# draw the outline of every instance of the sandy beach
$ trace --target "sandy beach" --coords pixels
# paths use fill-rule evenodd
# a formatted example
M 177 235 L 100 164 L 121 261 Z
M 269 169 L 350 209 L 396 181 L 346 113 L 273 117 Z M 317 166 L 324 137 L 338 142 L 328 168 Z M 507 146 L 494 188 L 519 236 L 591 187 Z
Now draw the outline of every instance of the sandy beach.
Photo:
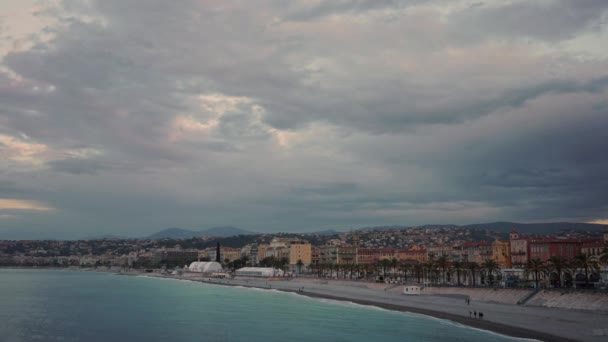
M 422 314 L 462 324 L 511 336 L 546 341 L 608 341 L 608 336 L 598 336 L 598 332 L 608 330 L 608 315 L 589 311 L 524 306 L 473 301 L 468 306 L 463 298 L 454 298 L 432 295 L 406 296 L 401 293 L 401 286 L 386 290 L 389 286 L 385 284 L 327 280 L 311 278 L 295 278 L 283 281 L 250 278 L 246 279 L 216 279 L 204 278 L 198 275 L 173 276 L 153 274 L 139 274 L 157 277 L 182 279 L 222 285 L 251 287 L 292 292 L 311 297 L 353 302 L 364 305 L 370 305 L 391 310 Z M 485 318 L 479 319 L 469 317 L 471 311 L 483 312 Z

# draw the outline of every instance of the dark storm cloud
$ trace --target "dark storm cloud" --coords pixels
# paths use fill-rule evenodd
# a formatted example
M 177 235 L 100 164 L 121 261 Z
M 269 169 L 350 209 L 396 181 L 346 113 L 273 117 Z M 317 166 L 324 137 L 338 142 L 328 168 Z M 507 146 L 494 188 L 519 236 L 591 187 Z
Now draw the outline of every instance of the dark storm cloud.
M 465 32 L 470 35 L 533 38 L 552 41 L 572 38 L 578 33 L 589 29 L 594 30 L 600 29 L 602 24 L 601 19 L 608 9 L 608 2 L 601 0 L 583 0 L 577 1 L 557 0 L 555 1 L 521 1 L 489 3 L 485 5 L 473 6 L 453 14 L 450 18 L 451 23 L 458 32 Z
M 567 1 L 491 3 L 471 7 L 469 1 L 350 1 L 233 3 L 229 1 L 187 2 L 105 0 L 88 2 L 70 1 L 40 12 L 56 21 L 44 30 L 51 38 L 38 38 L 30 47 L 6 52 L 0 69 L 0 190 L 4 197 L 38 200 L 54 210 L 11 218 L 5 231 L 26 236 L 86 236 L 106 234 L 137 236 L 170 226 L 196 228 L 232 224 L 259 231 L 301 230 L 381 224 L 462 223 L 498 220 L 588 220 L 605 218 L 608 201 L 604 191 L 607 181 L 608 80 L 605 54 L 578 36 L 603 37 L 604 1 Z M 567 42 L 591 55 L 580 59 L 581 51 L 554 45 L 557 41 Z

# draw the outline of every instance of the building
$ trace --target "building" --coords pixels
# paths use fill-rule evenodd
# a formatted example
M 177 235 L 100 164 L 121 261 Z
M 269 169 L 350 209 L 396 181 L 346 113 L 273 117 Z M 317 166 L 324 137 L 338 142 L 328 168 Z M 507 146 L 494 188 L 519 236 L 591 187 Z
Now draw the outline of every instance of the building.
M 530 247 L 528 238 L 519 234 L 516 230 L 512 230 L 509 237 L 510 239 L 510 245 L 511 263 L 513 268 L 523 268 L 527 265 L 530 258 Z
M 492 244 L 492 258 L 501 268 L 505 268 L 509 269 L 512 267 L 511 264 L 510 244 L 509 241 L 495 240 Z
M 387 260 L 398 259 L 398 250 L 393 248 L 359 248 L 357 251 L 357 257 L 356 264 L 375 264 L 381 260 Z
M 237 248 L 223 247 L 221 247 L 220 252 L 220 257 L 222 262 L 226 262 L 227 263 L 240 259 L 241 255 L 241 250 Z
M 418 246 L 414 246 L 404 250 L 399 250 L 397 253 L 397 259 L 401 262 L 410 262 L 423 263 L 428 260 L 428 254 L 427 250 L 422 248 Z
M 270 246 L 267 244 L 259 244 L 258 247 L 258 255 L 257 260 L 258 258 L 258 263 L 262 261 L 265 257 L 266 253 L 266 249 Z
M 306 241 L 298 240 L 299 241 L 294 241 L 289 244 L 289 265 L 297 265 L 300 260 L 302 265 L 307 266 L 312 263 L 312 245 Z
M 163 249 L 154 251 L 152 256 L 152 260 L 154 264 L 180 265 L 188 264 L 193 261 L 198 260 L 199 256 L 199 250 L 167 249 Z
M 311 263 L 314 265 L 319 265 L 320 263 L 320 248 L 316 246 L 312 246 L 311 257 Z
M 196 261 L 198 262 L 193 262 L 188 266 L 187 271 L 191 272 L 200 273 L 207 273 L 218 272 L 222 271 L 222 267 L 220 263 L 216 262 L 200 262 Z
M 570 239 L 534 239 L 529 241 L 530 260 L 539 259 L 545 263 L 550 258 L 556 256 L 562 257 L 566 259 L 572 259 L 580 253 L 581 244 L 579 241 Z
M 599 240 L 595 240 L 585 241 L 581 243 L 581 254 L 584 254 L 588 256 L 593 256 L 600 257 L 602 254 L 603 250 L 606 246 L 602 240 L 598 239 Z
M 323 245 L 325 246 L 320 246 L 318 247 L 319 251 L 319 264 L 337 264 L 337 251 L 338 247 L 334 245 Z
M 443 256 L 452 256 L 453 252 L 453 246 L 451 245 L 445 245 L 441 244 L 443 245 L 436 245 L 427 247 L 427 252 L 428 258 L 437 258 Z
M 271 277 L 284 276 L 284 271 L 278 269 L 262 267 L 245 267 L 235 271 L 236 276 L 259 277 Z
M 336 263 L 342 265 L 351 265 L 356 263 L 357 259 L 357 247 L 350 245 L 345 245 L 341 246 L 338 246 L 336 250 Z

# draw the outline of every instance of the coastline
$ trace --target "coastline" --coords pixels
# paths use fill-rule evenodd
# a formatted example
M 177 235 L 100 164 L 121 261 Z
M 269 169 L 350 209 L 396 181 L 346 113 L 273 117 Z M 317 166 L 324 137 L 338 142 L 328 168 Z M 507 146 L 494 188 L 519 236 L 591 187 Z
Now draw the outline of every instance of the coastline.
M 371 306 L 393 311 L 412 313 L 449 321 L 453 323 L 512 337 L 545 341 L 605 341 L 606 336 L 596 336 L 588 333 L 595 328 L 592 321 L 599 321 L 604 325 L 604 320 L 608 324 L 607 316 L 602 314 L 585 313 L 549 308 L 533 308 L 514 305 L 503 305 L 486 302 L 475 303 L 469 309 L 478 308 L 485 313 L 491 313 L 490 308 L 499 307 L 491 316 L 499 318 L 499 313 L 507 309 L 520 320 L 514 324 L 506 324 L 486 318 L 482 320 L 470 318 L 463 312 L 454 313 L 454 303 L 458 302 L 459 307 L 463 305 L 461 300 L 430 295 L 418 296 L 414 298 L 397 293 L 367 288 L 363 283 L 340 284 L 309 278 L 297 278 L 281 281 L 273 281 L 263 278 L 212 279 L 196 275 L 188 276 L 138 272 L 116 272 L 108 270 L 53 268 L 8 267 L 4 269 L 43 270 L 62 270 L 106 273 L 110 274 L 198 282 L 206 284 L 279 291 L 292 293 L 312 298 L 349 302 L 366 306 Z M 567 319 L 570 314 L 579 316 L 572 320 Z M 556 328 L 548 332 L 546 327 Z M 303 293 L 298 290 L 307 287 Z M 520 316 L 519 311 L 526 314 Z
M 302 292 L 295 290 L 276 287 L 272 288 L 248 284 L 236 283 L 231 283 L 230 280 L 214 281 L 208 281 L 204 279 L 187 278 L 169 275 L 152 275 L 144 273 L 118 275 L 126 275 L 141 276 L 151 278 L 185 280 L 207 284 L 267 290 L 273 290 L 282 292 L 291 293 L 317 299 L 325 299 L 346 302 L 350 302 L 361 305 L 376 307 L 392 311 L 418 314 L 435 318 L 449 321 L 469 327 L 488 331 L 511 337 L 543 341 L 569 342 L 578 341 L 560 336 L 549 334 L 542 332 L 503 324 L 486 320 L 470 318 L 440 311 L 396 304 L 392 304 L 376 301 L 358 298 L 344 297 L 333 295 L 322 294 L 307 290 Z

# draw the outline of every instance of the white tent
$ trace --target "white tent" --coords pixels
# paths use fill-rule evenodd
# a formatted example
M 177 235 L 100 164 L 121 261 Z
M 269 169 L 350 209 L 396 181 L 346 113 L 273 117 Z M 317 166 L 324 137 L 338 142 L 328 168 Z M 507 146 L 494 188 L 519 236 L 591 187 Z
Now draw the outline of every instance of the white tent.
M 266 277 L 283 276 L 284 272 L 279 269 L 270 268 L 256 267 L 246 267 L 236 270 L 235 275 L 238 276 L 245 276 L 262 277 Z
M 217 272 L 222 270 L 222 267 L 220 263 L 216 262 L 192 262 L 188 267 L 188 271 L 192 272 L 203 273 Z

